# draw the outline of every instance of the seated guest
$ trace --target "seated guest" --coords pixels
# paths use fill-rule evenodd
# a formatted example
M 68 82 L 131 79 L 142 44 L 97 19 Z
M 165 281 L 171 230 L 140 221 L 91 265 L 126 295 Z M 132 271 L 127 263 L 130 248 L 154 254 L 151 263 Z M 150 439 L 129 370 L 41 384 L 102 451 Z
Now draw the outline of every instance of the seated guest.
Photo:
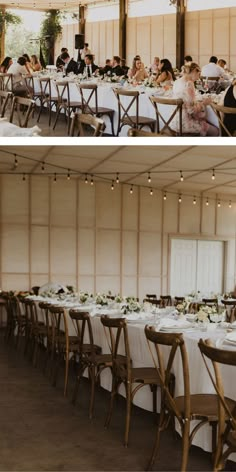
M 12 63 L 7 72 L 12 74 L 13 86 L 13 93 L 18 96 L 28 96 L 29 92 L 29 90 L 23 80 L 22 74 L 23 75 L 27 75 L 28 71 L 26 67 L 26 62 L 27 62 L 25 57 L 22 56 L 18 58 L 17 63 Z
M 211 56 L 211 57 L 208 64 L 202 67 L 202 76 L 207 77 L 219 77 L 228 78 L 227 74 L 225 72 L 217 63 L 218 60 L 216 56 Z
M 205 106 L 211 103 L 211 98 L 206 98 L 199 102 L 196 101 L 195 89 L 194 82 L 199 80 L 201 71 L 197 63 L 191 62 L 183 66 L 183 76 L 175 81 L 173 87 L 173 98 L 181 98 L 183 101 L 182 120 L 183 128 L 183 133 L 191 134 L 200 134 L 200 136 L 218 136 L 219 132 L 216 127 L 207 122 L 206 117 Z M 176 119 L 176 125 L 177 123 L 177 118 Z
M 64 67 L 64 62 L 61 58 L 61 54 L 64 53 L 64 52 L 68 52 L 68 49 L 64 47 L 62 48 L 61 49 L 61 53 L 57 58 L 56 61 L 56 67 L 59 69 L 63 67 Z
M 155 55 L 153 62 L 150 66 L 150 73 L 157 76 L 159 74 L 159 70 L 158 67 L 160 62 L 160 58 L 156 56 Z
M 236 79 L 234 79 L 232 83 L 227 89 L 225 92 L 223 100 L 223 105 L 226 107 L 231 107 L 236 109 Z M 224 117 L 223 122 L 228 130 L 229 130 L 230 134 L 235 135 L 236 135 L 236 115 L 230 114 L 225 114 Z M 223 136 L 227 136 L 226 132 L 222 129 L 222 134 Z
M 103 75 L 108 73 L 111 72 L 112 66 L 111 60 L 110 59 L 106 59 L 106 62 L 104 68 L 101 68 L 99 71 L 100 75 Z
M 226 61 L 223 59 L 219 59 L 217 63 L 222 69 L 226 69 Z
M 121 66 L 123 70 L 125 75 L 126 75 L 128 74 L 129 66 L 126 65 L 126 59 L 121 59 Z
M 121 60 L 119 56 L 113 56 L 112 65 L 111 73 L 115 75 L 120 76 L 124 75 L 124 70 L 122 68 L 120 64 L 121 62 Z
M 193 61 L 192 56 L 188 55 L 187 54 L 184 58 L 184 64 L 189 63 L 187 62 L 192 62 Z
M 33 71 L 31 64 L 29 55 L 26 53 L 21 56 L 26 58 L 26 62 L 25 66 L 29 74 L 31 74 Z
M 71 59 L 68 52 L 63 52 L 61 55 L 61 60 L 63 61 L 64 65 L 64 70 L 66 74 L 67 75 L 72 72 L 75 74 L 78 74 L 78 64 L 72 57 Z
M 92 76 L 94 73 L 99 71 L 99 67 L 95 64 L 93 62 L 93 56 L 92 54 L 88 54 L 85 56 L 85 60 L 84 63 L 81 63 L 79 69 L 79 73 L 86 74 L 86 75 L 88 78 Z
M 40 71 L 42 68 L 41 64 L 37 56 L 35 55 L 31 55 L 31 59 L 30 64 L 31 62 L 31 67 L 33 70 L 34 71 Z
M 175 77 L 171 62 L 167 59 L 162 59 L 160 62 L 158 67 L 160 74 L 156 80 L 155 83 L 165 85 L 163 84 L 170 85 L 175 79 Z
M 9 68 L 12 63 L 13 65 L 13 61 L 11 57 L 7 56 L 8 57 L 5 57 L 0 66 L 0 72 L 3 73 L 7 73 Z
M 148 73 L 147 72 L 143 66 L 141 60 L 134 57 L 132 66 L 129 70 L 128 73 L 128 77 L 131 79 L 137 81 L 135 82 L 140 82 L 144 80 L 144 79 L 148 77 Z

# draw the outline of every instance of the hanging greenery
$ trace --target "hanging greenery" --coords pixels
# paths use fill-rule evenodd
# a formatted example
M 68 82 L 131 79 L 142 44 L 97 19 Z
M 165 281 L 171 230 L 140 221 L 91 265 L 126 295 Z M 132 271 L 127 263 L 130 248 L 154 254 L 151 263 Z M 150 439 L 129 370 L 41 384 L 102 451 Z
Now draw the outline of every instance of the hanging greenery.
M 62 32 L 62 28 L 61 21 L 63 17 L 64 13 L 59 10 L 50 10 L 45 14 L 45 18 L 42 23 L 40 30 L 41 44 L 43 54 L 47 64 L 54 64 L 54 52 L 56 40 L 60 36 Z
M 7 26 L 11 24 L 20 24 L 22 21 L 20 17 L 19 16 L 12 13 L 11 13 L 3 8 L 0 8 L 0 39 L 1 39 L 2 34 L 6 31 Z M 1 59 L 3 55 L 4 57 L 4 44 L 0 41 L 0 57 Z

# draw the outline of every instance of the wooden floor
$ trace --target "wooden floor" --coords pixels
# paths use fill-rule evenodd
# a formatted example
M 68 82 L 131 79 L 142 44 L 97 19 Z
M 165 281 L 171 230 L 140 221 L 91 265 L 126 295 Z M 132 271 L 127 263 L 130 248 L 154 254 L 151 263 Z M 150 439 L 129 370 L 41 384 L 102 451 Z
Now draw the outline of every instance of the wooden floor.
M 109 429 L 105 429 L 104 425 L 109 399 L 109 393 L 100 388 L 96 391 L 95 414 L 94 420 L 89 420 L 88 415 L 89 385 L 87 380 L 83 380 L 79 393 L 77 406 L 72 406 L 71 399 L 74 382 L 74 372 L 71 368 L 69 383 L 69 391 L 67 399 L 63 397 L 63 370 L 61 374 L 57 387 L 52 387 L 48 374 L 43 375 L 43 353 L 40 359 L 39 365 L 36 369 L 23 354 L 23 342 L 17 351 L 13 343 L 5 344 L 2 332 L 0 338 L 0 412 L 1 423 L 0 432 L 0 471 L 141 471 L 145 469 L 152 447 L 155 434 L 155 420 L 153 414 L 136 407 L 132 411 L 130 441 L 129 448 L 124 448 L 123 442 L 125 410 L 125 403 L 123 397 L 118 399 Z M 165 431 L 162 436 L 160 453 L 153 470 L 162 471 L 179 471 L 181 459 L 181 440 L 170 431 Z M 211 456 L 198 448 L 192 446 L 190 453 L 188 471 L 211 471 Z M 228 462 L 226 470 L 236 470 L 236 464 Z

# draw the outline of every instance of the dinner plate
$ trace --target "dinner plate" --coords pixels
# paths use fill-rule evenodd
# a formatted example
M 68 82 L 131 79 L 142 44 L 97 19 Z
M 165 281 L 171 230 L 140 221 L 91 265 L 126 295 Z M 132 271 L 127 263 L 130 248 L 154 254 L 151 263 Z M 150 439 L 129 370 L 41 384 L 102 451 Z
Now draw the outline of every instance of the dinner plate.
M 180 332 L 184 330 L 188 330 L 191 329 L 192 331 L 193 327 L 191 326 L 185 326 L 187 327 L 181 326 L 183 327 L 179 326 L 179 327 L 177 326 L 173 327 L 175 326 L 165 327 L 164 326 L 160 328 L 160 331 L 170 332 L 168 331 L 176 332 Z

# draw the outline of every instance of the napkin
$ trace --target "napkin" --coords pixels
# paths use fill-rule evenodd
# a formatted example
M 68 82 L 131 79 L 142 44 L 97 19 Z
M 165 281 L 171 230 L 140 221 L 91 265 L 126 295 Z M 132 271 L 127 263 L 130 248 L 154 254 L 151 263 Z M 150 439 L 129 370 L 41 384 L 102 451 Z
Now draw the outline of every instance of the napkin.
M 192 327 L 192 323 L 184 319 L 175 320 L 171 319 L 165 319 L 160 321 L 159 329 L 166 329 L 171 328 L 169 329 L 175 328 L 179 329 L 184 329 Z
M 225 340 L 230 341 L 232 344 L 232 342 L 236 344 L 236 332 L 234 331 L 235 332 L 228 333 L 225 338 Z

